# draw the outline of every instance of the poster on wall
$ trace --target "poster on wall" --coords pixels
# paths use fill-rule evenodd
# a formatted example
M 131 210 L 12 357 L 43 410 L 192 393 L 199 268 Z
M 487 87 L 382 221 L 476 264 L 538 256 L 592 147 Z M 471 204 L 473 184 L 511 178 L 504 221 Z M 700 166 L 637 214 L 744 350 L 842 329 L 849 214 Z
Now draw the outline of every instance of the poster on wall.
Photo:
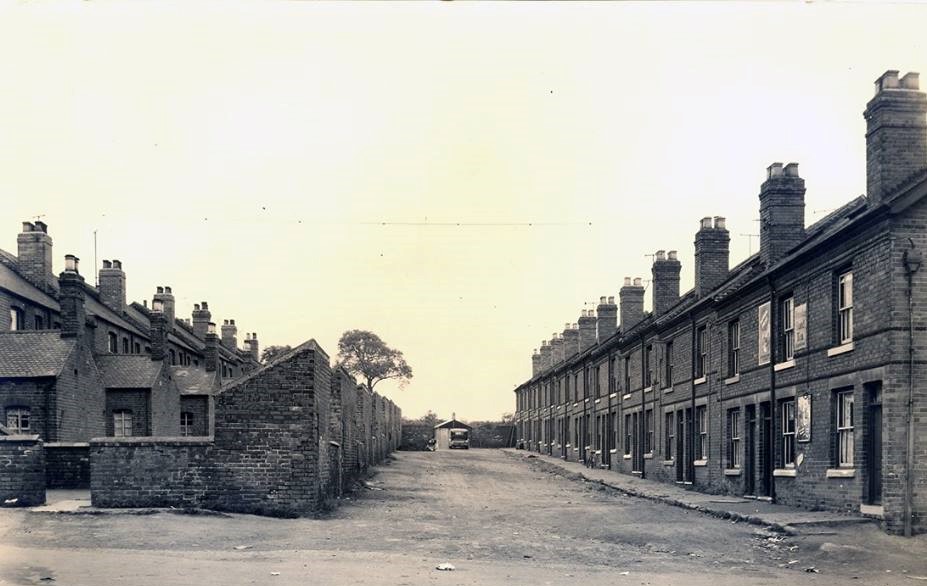
M 807 346 L 807 304 L 801 304 L 794 307 L 794 351 L 804 350 Z
M 812 401 L 810 393 L 806 393 L 798 396 L 796 401 L 795 430 L 796 440 L 799 442 L 811 442 L 811 436 Z
M 771 329 L 770 331 L 770 310 L 771 306 L 770 302 L 765 302 L 758 307 L 758 364 L 761 365 L 769 363 L 770 359 Z

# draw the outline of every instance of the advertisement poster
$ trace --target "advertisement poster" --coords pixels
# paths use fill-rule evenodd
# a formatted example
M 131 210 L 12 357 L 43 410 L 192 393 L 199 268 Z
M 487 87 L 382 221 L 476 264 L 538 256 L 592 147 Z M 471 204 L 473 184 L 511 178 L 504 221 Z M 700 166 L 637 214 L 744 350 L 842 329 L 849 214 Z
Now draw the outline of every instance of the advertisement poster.
M 812 405 L 811 394 L 807 393 L 797 397 L 796 403 L 795 430 L 796 440 L 799 442 L 811 442 Z
M 794 351 L 804 350 L 807 346 L 807 304 L 796 305 L 794 309 Z
M 758 306 L 758 364 L 761 365 L 769 363 L 771 354 L 770 355 L 771 345 L 770 313 L 771 305 L 769 301 Z

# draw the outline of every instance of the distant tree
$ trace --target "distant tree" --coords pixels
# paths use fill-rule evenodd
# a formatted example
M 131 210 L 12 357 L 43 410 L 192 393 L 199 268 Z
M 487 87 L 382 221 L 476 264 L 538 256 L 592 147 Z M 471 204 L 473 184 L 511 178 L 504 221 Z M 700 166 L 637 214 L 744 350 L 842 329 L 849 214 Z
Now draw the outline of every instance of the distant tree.
M 503 414 L 501 420 L 502 424 L 508 425 L 513 423 L 514 421 L 514 414 L 508 412 Z
M 291 350 L 291 346 L 287 345 L 271 345 L 264 349 L 261 356 L 261 361 L 263 364 L 267 364 L 280 355 Z
M 401 351 L 391 348 L 378 336 L 371 332 L 363 330 L 349 330 L 344 333 L 338 343 L 339 352 L 338 363 L 351 373 L 364 381 L 368 390 L 372 392 L 376 384 L 384 380 L 397 379 L 402 387 L 413 377 L 412 369 L 406 362 Z
M 424 424 L 427 424 L 433 427 L 439 423 L 440 421 L 437 414 L 429 409 L 424 417 L 422 417 L 420 421 Z

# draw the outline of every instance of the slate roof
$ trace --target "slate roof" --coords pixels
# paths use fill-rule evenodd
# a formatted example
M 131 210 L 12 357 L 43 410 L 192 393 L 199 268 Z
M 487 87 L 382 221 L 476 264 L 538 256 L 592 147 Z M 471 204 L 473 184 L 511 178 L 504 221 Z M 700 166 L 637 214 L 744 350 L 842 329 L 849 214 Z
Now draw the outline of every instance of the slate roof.
M 148 355 L 96 355 L 96 361 L 102 375 L 104 388 L 153 388 L 162 367 L 162 361 L 153 361 Z
M 60 312 L 60 304 L 53 298 L 34 286 L 34 285 L 4 263 L 0 263 L 0 288 L 5 289 L 18 296 L 50 309 L 56 312 Z
M 472 429 L 470 426 L 456 419 L 452 419 L 441 423 L 434 426 L 435 429 L 444 428 L 461 428 Z
M 183 394 L 210 394 L 218 388 L 217 382 L 217 372 L 207 372 L 201 368 L 186 366 L 171 366 L 170 370 L 173 380 Z
M 13 378 L 29 378 L 58 376 L 76 344 L 74 338 L 62 338 L 57 330 L 22 330 L 24 331 L 0 332 L 0 377 Z

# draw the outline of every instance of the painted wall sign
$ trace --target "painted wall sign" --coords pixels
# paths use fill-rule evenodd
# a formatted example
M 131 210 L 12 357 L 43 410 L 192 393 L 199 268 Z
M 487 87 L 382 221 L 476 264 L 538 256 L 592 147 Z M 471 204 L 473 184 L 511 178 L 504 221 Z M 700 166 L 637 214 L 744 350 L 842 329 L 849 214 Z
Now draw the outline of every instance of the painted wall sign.
M 804 350 L 807 346 L 807 304 L 796 305 L 794 309 L 794 350 Z
M 795 426 L 796 440 L 799 442 L 811 442 L 812 408 L 812 399 L 810 393 L 806 393 L 797 397 L 796 404 L 796 416 Z
M 758 364 L 762 365 L 770 362 L 771 339 L 770 318 L 770 312 L 771 306 L 770 302 L 765 302 L 758 307 Z

